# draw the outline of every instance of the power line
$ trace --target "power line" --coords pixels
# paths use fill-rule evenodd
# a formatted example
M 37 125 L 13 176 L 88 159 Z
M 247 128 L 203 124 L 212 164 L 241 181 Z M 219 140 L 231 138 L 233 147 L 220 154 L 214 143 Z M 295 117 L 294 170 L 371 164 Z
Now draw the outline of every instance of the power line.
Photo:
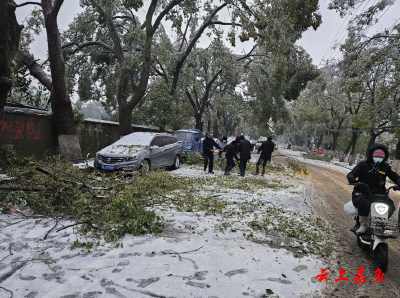
M 347 30 L 343 30 L 342 32 L 336 40 L 335 40 L 337 44 L 341 44 L 344 39 L 346 36 L 346 34 L 343 35 L 343 33 L 347 32 L 345 31 Z M 335 52 L 335 50 L 331 48 L 332 52 L 326 59 L 327 60 L 329 60 L 334 54 L 336 55 L 332 58 L 335 59 L 338 54 L 340 54 L 340 52 L 335 54 Z M 362 13 L 364 10 L 370 2 L 372 0 L 369 0 L 364 6 L 361 10 Z M 371 6 L 370 7 L 374 6 L 378 1 L 379 0 L 375 0 Z M 357 15 L 358 8 L 360 7 L 362 3 L 360 3 L 360 5 L 356 8 L 355 13 Z M 371 24 L 365 29 L 369 28 L 370 29 L 373 24 Z M 322 60 L 324 57 L 320 60 L 322 61 Z M 344 36 L 341 38 L 342 35 Z M 345 29 L 347 29 L 346 27 Z M 340 41 L 339 39 L 340 37 Z M 385 12 L 386 14 L 386 11 Z M 330 50 L 329 51 L 330 53 Z

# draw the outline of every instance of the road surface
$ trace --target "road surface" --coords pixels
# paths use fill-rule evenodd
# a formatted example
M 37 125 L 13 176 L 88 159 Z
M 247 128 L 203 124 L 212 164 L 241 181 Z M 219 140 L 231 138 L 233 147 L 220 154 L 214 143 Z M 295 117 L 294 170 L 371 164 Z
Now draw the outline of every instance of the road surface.
M 326 219 L 332 227 L 333 236 L 336 242 L 335 252 L 337 261 L 337 268 L 333 269 L 328 276 L 330 278 L 328 282 L 331 286 L 327 296 L 332 297 L 400 297 L 400 239 L 388 239 L 389 251 L 389 265 L 388 270 L 384 277 L 387 283 L 381 282 L 372 283 L 375 278 L 375 274 L 372 256 L 360 249 L 357 244 L 355 235 L 348 230 L 354 225 L 354 220 L 352 216 L 346 215 L 343 210 L 344 204 L 348 202 L 351 197 L 352 187 L 347 184 L 346 174 L 330 169 L 310 164 L 306 164 L 311 174 L 309 180 L 313 194 L 311 203 L 318 215 Z M 356 285 L 352 278 L 357 278 L 357 271 L 361 266 L 364 270 L 364 274 L 367 278 L 365 284 Z M 347 281 L 333 282 L 339 278 L 339 268 L 347 272 L 342 276 L 350 280 Z M 397 207 L 399 202 L 399 195 L 392 193 L 391 197 Z M 397 216 L 397 209 L 393 216 Z

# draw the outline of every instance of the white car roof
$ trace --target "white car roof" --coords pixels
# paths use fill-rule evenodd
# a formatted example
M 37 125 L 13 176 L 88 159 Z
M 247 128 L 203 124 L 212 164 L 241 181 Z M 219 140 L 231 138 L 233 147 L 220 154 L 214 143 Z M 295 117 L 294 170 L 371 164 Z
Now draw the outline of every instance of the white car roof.
M 112 144 L 115 145 L 138 145 L 145 146 L 149 145 L 150 142 L 153 137 L 160 134 L 153 133 L 149 132 L 136 132 L 125 136 L 120 139 L 114 143 Z

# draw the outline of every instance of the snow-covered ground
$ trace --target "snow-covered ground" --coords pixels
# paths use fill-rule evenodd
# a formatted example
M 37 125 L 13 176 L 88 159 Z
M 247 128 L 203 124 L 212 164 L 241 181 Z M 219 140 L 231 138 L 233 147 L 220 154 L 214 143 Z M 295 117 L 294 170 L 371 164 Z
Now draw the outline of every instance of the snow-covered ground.
M 349 166 L 348 163 L 342 162 L 339 161 L 334 159 L 330 162 L 323 161 L 310 159 L 306 158 L 303 158 L 303 155 L 307 153 L 306 152 L 290 150 L 279 148 L 279 152 L 280 152 L 286 156 L 289 157 L 295 158 L 305 163 L 312 164 L 323 167 L 331 169 L 333 169 L 340 172 L 347 173 L 351 171 L 355 166 L 356 165 Z
M 318 244 L 289 237 L 284 233 L 297 226 L 311 233 L 314 227 L 312 213 L 306 204 L 308 194 L 300 183 L 290 173 L 275 171 L 263 178 L 247 174 L 244 179 L 234 173 L 229 177 L 224 176 L 222 171 L 216 170 L 214 175 L 206 174 L 198 166 L 184 166 L 171 174 L 180 177 L 191 177 L 193 184 L 193 196 L 196 200 L 207 199 L 203 202 L 221 202 L 225 204 L 222 212 L 193 211 L 189 212 L 178 211 L 173 199 L 157 206 L 154 210 L 166 220 L 166 227 L 163 234 L 134 237 L 128 234 L 118 242 L 123 244 L 116 248 L 114 244 L 103 244 L 93 249 L 70 249 L 71 245 L 77 238 L 71 227 L 57 233 L 55 229 L 49 233 L 46 240 L 42 240 L 54 224 L 50 219 L 25 219 L 17 214 L 0 214 L 0 285 L 13 292 L 14 297 L 40 298 L 45 297 L 81 298 L 98 297 L 278 297 L 321 297 L 323 286 L 315 277 L 326 266 L 322 259 L 312 254 L 303 254 Z M 250 227 L 252 223 L 266 224 L 263 228 L 270 229 L 268 233 Z M 11 297 L 11 293 L 0 288 L 0 297 Z M 90 241 L 79 237 L 79 242 Z M 70 224 L 64 221 L 59 227 Z

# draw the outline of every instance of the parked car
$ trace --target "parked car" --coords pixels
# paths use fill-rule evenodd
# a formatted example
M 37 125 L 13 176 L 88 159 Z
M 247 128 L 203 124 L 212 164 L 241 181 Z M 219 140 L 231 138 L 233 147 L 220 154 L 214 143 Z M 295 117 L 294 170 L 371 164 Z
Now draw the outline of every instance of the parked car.
M 201 137 L 202 137 L 202 133 L 200 130 L 196 129 L 190 130 L 192 129 L 181 129 L 183 130 L 178 130 L 173 132 L 173 136 L 177 138 L 178 142 L 183 146 L 183 153 L 186 154 L 189 152 L 193 152 L 198 151 L 202 152 L 203 148 Z
M 110 171 L 118 170 L 129 171 L 138 170 L 142 168 L 147 170 L 165 167 L 170 167 L 177 170 L 180 166 L 183 150 L 176 137 L 166 134 L 159 134 L 147 132 L 136 132 L 126 136 L 98 152 L 97 152 L 94 165 L 98 169 Z

